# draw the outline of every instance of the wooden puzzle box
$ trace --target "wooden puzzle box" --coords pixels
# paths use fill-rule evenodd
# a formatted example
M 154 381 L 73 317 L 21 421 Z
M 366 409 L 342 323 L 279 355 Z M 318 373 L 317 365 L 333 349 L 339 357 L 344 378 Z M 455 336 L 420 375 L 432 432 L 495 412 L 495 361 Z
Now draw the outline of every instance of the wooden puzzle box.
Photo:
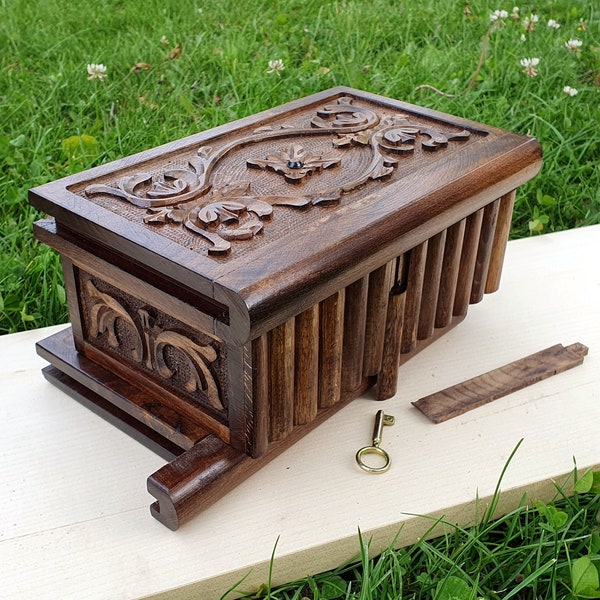
M 30 190 L 30 203 L 52 217 L 35 223 L 36 237 L 60 252 L 69 303 L 71 328 L 38 343 L 38 352 L 51 363 L 43 371 L 51 382 L 160 453 L 170 462 L 148 478 L 148 490 L 156 499 L 150 512 L 172 530 L 229 491 L 349 401 L 374 386 L 374 397 L 383 400 L 396 394 L 399 365 L 465 318 L 469 304 L 498 289 L 516 190 L 539 171 L 542 159 L 539 144 L 532 138 L 349 88 L 339 87 Z

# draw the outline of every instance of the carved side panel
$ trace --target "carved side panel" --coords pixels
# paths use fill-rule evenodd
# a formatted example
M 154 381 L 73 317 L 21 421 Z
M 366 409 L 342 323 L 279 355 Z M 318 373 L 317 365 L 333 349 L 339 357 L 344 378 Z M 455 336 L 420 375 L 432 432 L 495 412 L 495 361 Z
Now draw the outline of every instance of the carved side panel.
M 85 341 L 129 367 L 141 372 L 155 383 L 169 390 L 190 404 L 225 422 L 228 416 L 227 387 L 226 346 L 220 341 L 199 331 L 193 330 L 172 316 L 151 307 L 142 300 L 125 293 L 110 284 L 83 271 L 78 272 L 78 283 Z

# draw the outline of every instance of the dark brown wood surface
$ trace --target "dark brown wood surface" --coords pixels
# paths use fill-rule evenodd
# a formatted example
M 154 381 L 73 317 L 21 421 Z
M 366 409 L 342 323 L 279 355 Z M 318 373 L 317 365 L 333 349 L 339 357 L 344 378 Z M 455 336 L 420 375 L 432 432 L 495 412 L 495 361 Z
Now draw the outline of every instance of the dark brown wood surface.
M 345 287 L 320 303 L 320 317 L 321 335 L 319 341 L 319 380 L 320 384 L 319 395 L 319 408 L 326 408 L 334 405 L 340 401 L 342 394 L 342 366 L 345 295 Z
M 141 428 L 165 436 L 166 446 L 179 445 L 185 452 L 149 479 L 149 489 L 158 499 L 152 513 L 172 529 L 202 507 L 207 506 L 377 380 L 379 400 L 395 393 L 399 365 L 453 327 L 487 288 L 497 287 L 516 188 L 540 171 L 541 151 L 535 139 L 340 86 L 210 131 L 30 190 L 30 202 L 55 218 L 36 224 L 36 237 L 61 252 L 74 338 L 40 344 L 40 353 L 52 363 L 55 382 L 75 395 L 86 397 L 86 385 L 93 405 L 113 404 L 124 420 L 139 419 Z
M 416 347 L 417 339 L 417 334 L 421 304 L 427 254 L 428 240 L 425 241 L 409 251 L 406 296 L 402 321 L 402 326 L 401 353 L 405 354 L 410 352 Z
M 417 400 L 413 405 L 435 423 L 440 423 L 528 386 L 581 364 L 589 349 L 579 342 L 566 347 L 558 344 L 443 390 Z
M 426 339 L 432 335 L 435 327 L 435 317 L 440 287 L 447 230 L 444 230 L 428 240 L 427 255 L 424 276 L 420 311 L 417 332 L 417 339 Z
M 463 246 L 454 301 L 453 315 L 457 316 L 466 314 L 469 304 L 471 293 L 471 288 L 477 260 L 478 248 L 484 213 L 483 208 L 470 215 L 466 220 L 466 224 L 463 242 Z
M 393 260 L 373 272 L 369 275 L 367 316 L 365 338 L 365 348 L 363 364 L 363 374 L 367 377 L 377 375 L 381 367 L 381 363 L 384 350 L 384 338 L 388 299 L 393 282 L 394 271 L 396 260 Z
M 269 334 L 270 349 L 269 358 L 269 388 L 270 440 L 274 441 L 282 439 L 288 435 L 293 428 L 294 414 L 294 362 L 295 340 L 295 320 L 291 319 L 272 330 Z
M 499 197 L 509 193 L 537 173 L 541 165 L 540 147 L 535 140 L 462 119 L 351 89 L 339 87 L 197 135 L 36 188 L 30 192 L 31 203 L 56 218 L 62 236 L 75 235 L 84 246 L 95 245 L 94 253 L 128 272 L 142 264 L 147 271 L 167 275 L 181 288 L 206 297 L 228 311 L 227 323 L 217 319 L 215 325 L 221 338 L 245 343 L 345 287 Z M 356 104 L 381 115 L 399 113 L 427 126 L 457 131 L 462 127 L 472 135 L 468 141 L 451 141 L 425 152 L 427 161 L 416 150 L 413 156 L 401 156 L 402 170 L 391 171 L 368 182 L 364 190 L 359 186 L 344 194 L 336 206 L 315 206 L 302 213 L 310 217 L 305 227 L 291 226 L 270 243 L 253 244 L 251 251 L 234 251 L 253 241 L 235 241 L 229 256 L 214 258 L 161 233 L 167 226 L 142 223 L 147 210 L 133 206 L 120 212 L 85 198 L 83 190 L 100 182 L 114 183 L 121 177 L 137 178 L 142 171 L 165 170 L 176 155 L 192 155 L 197 149 L 215 142 L 223 143 L 264 128 L 285 126 L 299 114 L 311 115 L 348 97 Z M 341 166 L 323 169 L 297 183 L 288 183 L 297 193 L 313 180 L 345 167 Z M 314 127 L 302 134 L 313 138 L 320 133 Z M 271 179 L 284 181 L 280 174 L 266 170 Z M 294 209 L 280 207 L 278 215 L 287 214 Z M 265 238 L 271 223 L 265 221 Z M 127 203 L 117 199 L 115 206 Z M 262 135 L 281 135 L 276 131 Z M 138 210 L 139 217 L 128 216 Z
M 516 196 L 516 189 L 501 197 L 497 221 L 496 233 L 494 239 L 491 258 L 489 268 L 485 289 L 485 293 L 492 293 L 498 290 L 503 266 L 506 248 L 509 236 L 512 219 L 513 209 Z
M 36 346 L 37 353 L 51 363 L 51 368 L 44 372 L 45 376 L 59 387 L 71 393 L 79 401 L 99 414 L 106 420 L 118 426 L 147 445 L 146 440 L 150 440 L 154 444 L 149 446 L 155 451 L 157 443 L 169 453 L 158 453 L 170 459 L 191 447 L 209 433 L 192 420 L 184 418 L 173 411 L 160 397 L 148 394 L 86 358 L 75 350 L 70 328 L 67 328 L 39 342 Z
M 448 228 L 446 236 L 446 241 L 441 275 L 436 308 L 435 327 L 440 328 L 446 327 L 452 319 L 453 308 L 459 271 L 466 219 L 463 219 Z
M 315 305 L 296 317 L 295 328 L 295 357 L 294 378 L 295 392 L 294 425 L 302 425 L 311 421 L 316 417 L 318 406 L 319 382 L 318 374 L 319 366 L 319 305 Z

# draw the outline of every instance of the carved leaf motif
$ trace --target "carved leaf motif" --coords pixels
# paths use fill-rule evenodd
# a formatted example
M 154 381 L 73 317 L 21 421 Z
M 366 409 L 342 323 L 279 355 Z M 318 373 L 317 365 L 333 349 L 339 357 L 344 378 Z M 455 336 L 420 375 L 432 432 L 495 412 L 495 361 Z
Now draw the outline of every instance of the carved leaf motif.
M 168 181 L 158 181 L 153 183 L 152 189 L 147 192 L 147 196 L 153 198 L 170 198 L 178 195 L 186 191 L 187 185 L 184 180 L 179 179 L 170 182 Z
M 269 202 L 274 205 L 295 207 L 299 208 L 308 206 L 311 202 L 310 198 L 306 196 L 267 196 Z
M 417 135 L 419 132 L 419 128 L 413 127 L 405 127 L 401 128 L 396 128 L 386 132 L 383 137 L 386 140 L 394 144 L 409 142 L 415 140 Z
M 198 215 L 199 220 L 207 224 L 213 223 L 218 220 L 222 223 L 226 223 L 232 221 L 237 221 L 239 218 L 238 214 L 246 210 L 246 206 L 236 202 L 225 201 L 227 202 L 214 202 L 205 206 L 199 210 Z
M 314 127 L 330 129 L 345 128 L 367 129 L 376 125 L 379 121 L 378 115 L 372 110 L 362 107 L 353 105 L 353 99 L 349 97 L 343 97 L 338 99 L 337 104 L 333 105 L 328 105 L 318 111 L 316 116 L 312 119 L 311 124 Z
M 186 216 L 188 211 L 183 208 L 172 208 L 169 213 L 169 220 L 175 223 L 182 223 Z
M 189 215 L 184 222 L 184 226 L 188 229 L 198 234 L 203 237 L 212 244 L 208 251 L 209 253 L 216 254 L 226 254 L 231 248 L 231 244 L 215 232 L 206 230 L 206 229 L 197 226 L 191 218 L 190 220 Z
M 221 236 L 228 240 L 238 240 L 251 239 L 255 235 L 261 231 L 263 227 L 259 222 L 255 227 L 251 227 L 245 226 L 234 229 L 228 230 L 223 230 L 219 232 Z
M 203 146 L 197 149 L 197 156 L 203 159 L 208 159 L 212 153 L 213 149 L 211 146 Z
M 177 332 L 168 330 L 160 332 L 154 340 L 153 349 L 157 370 L 166 380 L 172 377 L 176 374 L 165 363 L 164 350 L 168 345 L 179 350 L 184 357 L 189 361 L 190 375 L 184 384 L 186 390 L 192 394 L 198 389 L 204 392 L 211 406 L 218 410 L 225 410 L 220 398 L 218 386 L 208 366 L 218 358 L 215 349 L 210 346 L 202 346 L 197 344 L 189 338 Z
M 89 313 L 90 329 L 89 334 L 93 339 L 106 332 L 108 345 L 114 349 L 118 348 L 120 344 L 116 332 L 116 320 L 120 318 L 128 325 L 133 335 L 134 346 L 131 352 L 131 356 L 134 361 L 139 363 L 142 359 L 143 348 L 140 334 L 132 318 L 123 306 L 113 297 L 98 290 L 92 281 L 88 280 L 85 286 L 85 290 L 88 296 L 96 300 Z
M 332 141 L 334 147 L 342 148 L 352 146 L 353 144 L 366 145 L 370 142 L 373 132 L 370 130 L 366 131 L 362 131 L 357 133 L 350 133 L 342 135 L 340 133 L 338 139 Z
M 382 160 L 377 166 L 371 173 L 370 178 L 373 179 L 381 179 L 386 177 L 390 175 L 393 171 L 393 166 L 386 166 Z
M 143 223 L 161 223 L 163 224 L 168 222 L 172 219 L 169 218 L 173 208 L 159 208 L 157 209 L 149 209 L 148 213 L 143 219 Z
M 271 215 L 273 211 L 272 205 L 262 199 L 251 197 L 247 199 L 246 205 L 247 211 L 253 213 L 259 217 L 266 217 Z M 262 223 L 261 226 L 262 229 Z
M 327 206 L 331 206 L 340 202 L 341 198 L 341 191 L 338 191 L 334 193 L 329 193 L 328 195 L 316 196 L 311 200 L 313 205 Z
M 152 176 L 147 173 L 142 172 L 131 176 L 124 177 L 119 184 L 119 187 L 123 189 L 127 194 L 135 195 L 135 188 L 142 184 L 148 183 L 152 180 Z
M 204 184 L 203 175 L 203 166 L 194 160 L 194 164 L 189 163 L 190 169 L 174 169 L 165 171 L 162 177 L 153 182 L 150 174 L 143 172 L 124 177 L 119 181 L 116 188 L 102 184 L 93 184 L 85 188 L 85 194 L 90 195 L 103 193 L 124 199 L 136 206 L 143 208 L 154 208 L 187 202 L 202 193 Z M 152 183 L 151 188 L 146 192 L 137 190 L 142 184 L 147 185 Z
M 341 161 L 339 157 L 331 155 L 315 155 L 311 154 L 298 144 L 292 143 L 288 148 L 269 155 L 264 159 L 251 158 L 247 160 L 247 166 L 256 168 L 269 169 L 283 175 L 288 182 L 293 183 L 299 182 L 305 177 L 313 173 L 339 165 Z
M 431 128 L 421 127 L 420 129 L 421 133 L 427 135 L 430 139 L 422 142 L 423 148 L 427 150 L 434 150 L 442 146 L 446 146 L 450 140 L 455 141 L 463 141 L 469 138 L 470 134 L 466 129 L 456 133 L 447 134 Z

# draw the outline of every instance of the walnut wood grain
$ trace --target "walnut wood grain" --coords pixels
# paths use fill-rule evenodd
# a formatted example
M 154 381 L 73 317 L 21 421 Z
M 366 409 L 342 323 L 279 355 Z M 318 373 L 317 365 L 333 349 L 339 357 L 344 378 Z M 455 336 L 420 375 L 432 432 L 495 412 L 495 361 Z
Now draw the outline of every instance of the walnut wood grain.
M 532 138 L 340 86 L 155 149 L 30 190 L 30 202 L 55 218 L 36 225 L 36 235 L 62 254 L 76 348 L 92 357 L 90 372 L 107 373 L 107 382 L 128 381 L 134 398 L 160 396 L 163 409 L 212 433 L 190 445 L 190 437 L 167 427 L 164 436 L 187 443 L 185 455 L 149 479 L 149 489 L 158 497 L 153 514 L 172 528 L 234 486 L 378 379 L 378 398 L 394 394 L 399 365 L 461 321 L 469 303 L 498 281 L 515 190 L 541 168 L 541 146 Z M 66 375 L 153 426 L 152 418 L 104 388 L 101 381 L 72 366 Z M 500 198 L 497 225 L 489 205 Z M 62 358 L 54 358 L 53 366 L 61 370 Z
M 346 394 L 333 406 L 319 411 L 315 419 L 306 425 L 294 428 L 284 440 L 272 442 L 262 457 L 254 459 L 224 443 L 215 436 L 195 426 L 176 414 L 161 407 L 160 398 L 152 398 L 129 382 L 124 381 L 77 353 L 74 346 L 71 330 L 68 328 L 39 342 L 36 347 L 40 355 L 51 363 L 43 373 L 49 380 L 75 399 L 127 433 L 167 460 L 174 460 L 173 466 L 167 465 L 148 478 L 148 491 L 159 500 L 151 506 L 151 513 L 161 522 L 171 529 L 175 529 L 222 497 L 354 398 L 356 394 Z M 372 384 L 372 380 L 366 380 L 356 393 L 361 394 Z M 142 409 L 147 413 L 145 417 L 138 414 Z
M 432 335 L 434 331 L 437 302 L 439 294 L 444 255 L 446 235 L 446 230 L 443 231 L 429 239 L 427 248 L 427 252 L 419 317 L 417 332 L 417 339 L 421 340 L 426 339 Z
M 320 302 L 319 368 L 319 395 L 318 404 L 320 408 L 326 408 L 334 405 L 339 402 L 342 396 L 342 358 L 344 335 L 345 288 Z
M 483 210 L 483 215 L 479 242 L 469 302 L 472 304 L 480 302 L 483 298 L 493 249 L 499 208 L 500 204 L 500 199 L 497 200 L 487 205 Z
M 428 240 L 410 250 L 408 261 L 407 289 L 403 315 L 401 341 L 401 353 L 405 354 L 410 352 L 415 348 L 417 340 L 417 333 L 423 286 L 428 244 Z
M 46 380 L 77 401 L 83 406 L 164 459 L 170 461 L 186 451 L 154 429 L 145 425 L 142 421 L 119 409 L 116 405 L 95 393 L 88 387 L 80 383 L 52 365 L 48 365 L 42 369 L 42 373 Z
M 480 209 L 467 218 L 464 237 L 457 283 L 453 309 L 453 316 L 465 315 L 468 309 L 474 272 L 476 264 L 479 240 L 483 218 L 484 209 Z
M 492 293 L 498 290 L 500 282 L 506 247 L 509 237 L 512 219 L 513 209 L 516 196 L 516 190 L 513 190 L 500 198 L 500 203 L 497 221 L 489 267 L 485 289 L 485 293 Z
M 48 378 L 70 393 L 78 400 L 111 422 L 121 420 L 129 427 L 128 432 L 137 438 L 137 434 L 132 433 L 131 427 L 140 432 L 143 438 L 157 441 L 172 454 L 177 454 L 192 447 L 197 441 L 208 435 L 207 431 L 191 419 L 177 413 L 159 396 L 141 390 L 126 379 L 122 379 L 77 352 L 74 346 L 71 329 L 67 328 L 35 344 L 37 353 L 49 362 L 55 368 L 44 373 Z M 56 371 L 64 374 L 67 378 L 61 377 Z M 181 450 L 174 451 L 175 446 Z M 151 429 L 156 435 L 149 433 Z M 84 388 L 89 394 L 84 393 Z M 68 383 L 71 379 L 74 383 Z
M 346 289 L 344 323 L 344 331 L 342 357 L 342 390 L 347 391 L 352 391 L 361 385 L 363 377 L 363 362 L 367 312 L 368 290 L 368 275 L 353 283 Z
M 295 378 L 294 425 L 302 425 L 311 421 L 316 417 L 318 406 L 319 382 L 318 376 L 319 364 L 319 305 L 316 305 L 297 315 L 295 322 Z
M 256 458 L 263 455 L 267 450 L 269 438 L 269 356 L 268 337 L 266 334 L 256 339 L 251 342 L 252 362 L 252 373 L 253 421 L 253 435 L 250 441 L 251 445 L 250 455 Z
M 407 285 L 408 255 L 401 255 L 396 261 L 394 276 L 394 284 L 389 295 L 386 314 L 386 321 L 384 333 L 384 351 L 379 375 L 377 381 L 377 400 L 384 400 L 396 395 L 402 332 L 402 325 Z
M 275 441 L 285 438 L 293 428 L 294 412 L 294 362 L 295 340 L 295 319 L 291 319 L 269 332 L 269 414 L 270 440 Z
M 412 404 L 435 423 L 440 423 L 545 379 L 581 364 L 588 352 L 588 348 L 579 342 L 566 347 L 560 344 L 545 349 L 473 378 L 420 399 Z
M 106 258 L 109 252 L 125 271 L 131 265 L 141 265 L 149 273 L 166 274 L 179 288 L 195 292 L 228 311 L 229 325 L 216 318 L 215 335 L 243 344 L 322 300 L 438 232 L 512 190 L 531 178 L 541 167 L 541 152 L 536 140 L 341 86 L 190 138 L 36 188 L 29 193 L 32 204 L 56 218 L 59 232 L 76 234 L 83 244 L 93 243 Z M 437 127 L 452 139 L 428 152 L 402 157 L 403 170 L 379 165 L 364 182 L 365 189 L 353 187 L 342 202 L 328 204 L 329 198 L 305 211 L 308 221 L 282 227 L 276 239 L 248 234 L 259 241 L 250 253 L 232 251 L 229 256 L 213 258 L 203 254 L 203 248 L 169 238 L 165 232 L 179 225 L 145 223 L 147 209 L 129 205 L 123 210 L 124 199 L 102 197 L 85 198 L 85 188 L 96 185 L 116 186 L 123 176 L 130 181 L 144 173 L 168 173 L 175 155 L 204 160 L 201 149 L 218 144 L 226 146 L 262 127 L 261 139 L 285 139 L 285 132 L 276 128 L 305 118 L 307 136 L 316 139 L 325 132 L 341 145 L 338 154 L 361 151 L 360 143 L 338 138 L 338 127 L 323 129 L 310 125 L 316 113 L 349 97 L 358 113 L 375 113 L 382 125 L 366 118 L 364 128 L 384 127 L 384 115 L 395 115 L 397 119 L 419 122 L 419 145 L 427 139 L 426 129 Z M 344 159 L 338 167 L 323 168 L 298 184 L 286 183 L 279 173 L 267 171 L 271 180 L 290 186 L 304 185 L 344 167 Z M 457 141 L 452 137 L 463 130 L 469 132 L 470 138 Z M 287 233 L 295 230 L 292 253 Z M 356 173 L 349 168 L 347 178 L 356 179 Z M 287 215 L 293 209 L 281 208 L 280 215 Z M 258 176 L 264 177 L 266 170 L 257 169 Z M 233 241 L 239 248 L 248 241 Z M 277 214 L 267 226 L 274 228 Z M 289 148 L 288 142 L 273 144 Z
M 387 311 L 387 305 L 392 283 L 396 261 L 394 260 L 372 272 L 369 276 L 367 316 L 365 336 L 365 348 L 363 360 L 363 374 L 368 377 L 377 375 L 380 369 L 384 348 L 385 327 Z
M 435 325 L 436 328 L 442 328 L 447 326 L 452 318 L 453 309 L 455 297 L 462 251 L 466 219 L 460 221 L 450 226 L 447 230 L 441 276 L 436 308 Z

